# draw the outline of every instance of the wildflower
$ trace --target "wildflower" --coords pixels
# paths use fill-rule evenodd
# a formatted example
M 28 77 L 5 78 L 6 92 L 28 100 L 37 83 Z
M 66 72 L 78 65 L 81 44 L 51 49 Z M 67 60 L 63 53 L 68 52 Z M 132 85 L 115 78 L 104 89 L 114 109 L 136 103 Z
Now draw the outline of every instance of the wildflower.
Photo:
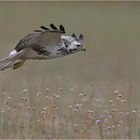
M 101 122 L 101 120 L 97 119 L 96 122 L 96 124 L 100 124 Z

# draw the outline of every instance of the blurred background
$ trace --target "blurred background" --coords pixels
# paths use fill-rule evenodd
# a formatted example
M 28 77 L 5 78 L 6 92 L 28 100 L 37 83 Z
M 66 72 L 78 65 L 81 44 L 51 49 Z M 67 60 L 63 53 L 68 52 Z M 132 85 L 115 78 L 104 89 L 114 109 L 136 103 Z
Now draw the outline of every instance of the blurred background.
M 7 56 L 10 51 L 14 48 L 20 39 L 35 29 L 39 29 L 40 25 L 48 26 L 52 23 L 57 26 L 61 24 L 64 26 L 68 35 L 75 33 L 78 35 L 82 33 L 85 39 L 84 44 L 87 50 L 86 52 L 80 52 L 66 57 L 48 61 L 46 60 L 42 61 L 30 60 L 21 68 L 13 71 L 12 69 L 0 73 L 0 91 L 12 91 L 11 94 L 18 95 L 19 91 L 26 88 L 30 88 L 36 90 L 41 90 L 48 87 L 55 89 L 59 87 L 71 88 L 71 87 L 84 89 L 89 82 L 93 81 L 95 86 L 95 95 L 98 97 L 103 97 L 111 94 L 116 89 L 122 92 L 122 93 L 127 92 L 135 105 L 139 105 L 140 79 L 140 38 L 139 39 L 140 31 L 140 2 L 0 2 L 0 57 L 1 59 Z

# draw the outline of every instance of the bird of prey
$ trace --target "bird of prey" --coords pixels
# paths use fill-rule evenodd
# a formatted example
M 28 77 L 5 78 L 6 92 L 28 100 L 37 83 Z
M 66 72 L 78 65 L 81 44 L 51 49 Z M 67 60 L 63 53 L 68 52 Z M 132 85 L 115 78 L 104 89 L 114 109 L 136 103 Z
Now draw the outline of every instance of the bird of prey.
M 79 51 L 85 51 L 85 49 L 83 46 L 83 36 L 81 33 L 78 38 L 74 33 L 71 36 L 67 35 L 63 35 L 65 34 L 65 30 L 63 26 L 61 25 L 60 24 L 59 29 L 55 26 L 52 24 L 50 24 L 50 29 L 44 26 L 40 26 L 41 29 L 39 30 L 34 30 L 34 32 L 25 36 L 26 37 L 22 38 L 16 46 L 10 53 L 7 58 L 1 60 L 0 63 L 0 71 L 2 71 L 9 68 L 16 69 L 20 67 L 24 64 L 26 60 L 31 59 L 40 60 L 51 59 L 66 56 L 75 53 Z

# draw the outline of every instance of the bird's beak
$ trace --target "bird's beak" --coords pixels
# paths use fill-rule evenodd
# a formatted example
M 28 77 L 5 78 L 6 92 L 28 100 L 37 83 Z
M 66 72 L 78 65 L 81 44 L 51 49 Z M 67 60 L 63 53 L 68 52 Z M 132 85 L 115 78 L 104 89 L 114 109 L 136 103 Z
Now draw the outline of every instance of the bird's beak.
M 84 48 L 81 49 L 82 51 L 86 51 L 86 49 Z

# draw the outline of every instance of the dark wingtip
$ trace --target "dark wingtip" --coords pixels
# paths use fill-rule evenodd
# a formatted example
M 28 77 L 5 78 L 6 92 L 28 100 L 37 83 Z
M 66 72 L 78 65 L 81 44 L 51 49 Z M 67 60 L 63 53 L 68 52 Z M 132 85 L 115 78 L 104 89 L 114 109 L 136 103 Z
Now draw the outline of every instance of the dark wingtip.
M 65 33 L 65 29 L 62 24 L 61 26 L 60 24 L 60 31 L 63 33 Z
M 58 30 L 55 25 L 51 23 L 50 26 L 53 30 Z
M 34 30 L 34 32 L 42 32 L 42 30 Z
M 50 30 L 48 28 L 44 26 L 40 26 L 40 28 L 46 30 Z
M 50 27 L 53 29 L 50 29 L 44 26 L 40 26 L 41 29 L 52 32 L 56 32 L 65 33 L 65 29 L 62 24 L 61 26 L 60 24 L 59 29 L 57 29 L 57 27 L 53 24 L 51 22 Z M 35 32 L 41 32 L 39 30 L 35 30 Z

